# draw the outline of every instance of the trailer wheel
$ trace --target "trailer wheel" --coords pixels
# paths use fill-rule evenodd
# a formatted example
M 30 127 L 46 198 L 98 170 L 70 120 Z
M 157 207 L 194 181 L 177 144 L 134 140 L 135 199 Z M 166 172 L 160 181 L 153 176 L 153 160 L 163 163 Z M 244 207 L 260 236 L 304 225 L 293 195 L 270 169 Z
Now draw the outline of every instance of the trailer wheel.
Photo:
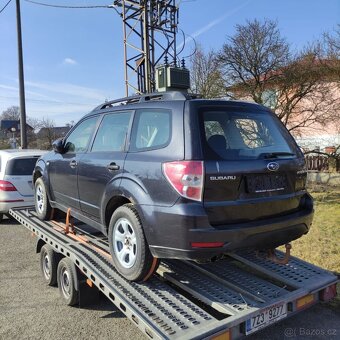
M 151 253 L 143 231 L 142 223 L 136 210 L 130 205 L 124 205 L 116 210 L 113 214 L 110 221 L 108 234 L 109 236 L 110 251 L 116 268 L 124 277 L 131 281 L 140 281 L 148 279 L 157 269 L 159 263 L 158 259 L 153 258 Z
M 63 299 L 67 305 L 72 306 L 78 304 L 79 300 L 79 296 L 78 291 L 75 286 L 75 282 L 77 278 L 76 270 L 74 265 L 68 258 L 63 258 L 59 263 L 57 271 L 57 280 L 60 294 Z
M 57 255 L 54 251 L 49 245 L 46 244 L 41 248 L 40 253 L 40 265 L 44 280 L 50 286 L 55 286 L 57 282 L 57 268 L 58 262 Z
M 52 208 L 49 201 L 45 184 L 41 176 L 36 180 L 35 185 L 34 195 L 35 209 L 38 217 L 42 220 L 47 220 L 50 218 L 51 214 Z

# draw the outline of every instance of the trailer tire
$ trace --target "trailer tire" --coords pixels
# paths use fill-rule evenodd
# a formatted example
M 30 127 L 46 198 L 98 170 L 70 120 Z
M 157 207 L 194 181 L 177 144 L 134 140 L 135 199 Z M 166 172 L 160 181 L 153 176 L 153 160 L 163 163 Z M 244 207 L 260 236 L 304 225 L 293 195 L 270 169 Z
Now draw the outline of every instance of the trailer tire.
M 153 258 L 151 253 L 144 233 L 142 223 L 138 214 L 131 204 L 127 204 L 116 209 L 111 218 L 109 226 L 108 236 L 111 253 L 115 267 L 120 274 L 130 281 L 140 281 L 147 280 L 157 269 L 160 260 Z
M 42 177 L 39 177 L 36 181 L 35 183 L 34 196 L 35 209 L 38 217 L 42 220 L 49 220 L 51 216 L 52 208 L 49 201 L 45 184 Z
M 41 248 L 40 253 L 40 266 L 43 277 L 46 283 L 50 286 L 55 286 L 57 283 L 57 275 L 58 257 L 56 253 L 49 245 L 46 244 Z
M 73 306 L 79 303 L 79 293 L 77 289 L 75 283 L 78 278 L 77 277 L 76 269 L 73 263 L 67 258 L 63 258 L 59 263 L 57 270 L 57 280 L 60 294 L 67 306 Z

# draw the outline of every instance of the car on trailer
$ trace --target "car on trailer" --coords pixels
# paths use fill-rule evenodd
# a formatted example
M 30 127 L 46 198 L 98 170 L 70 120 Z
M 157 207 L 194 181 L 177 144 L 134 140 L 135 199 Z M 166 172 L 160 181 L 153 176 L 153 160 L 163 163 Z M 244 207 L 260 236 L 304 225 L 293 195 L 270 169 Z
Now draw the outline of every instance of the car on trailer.
M 187 93 L 172 91 L 131 97 L 105 103 L 99 106 L 79 121 L 66 136 L 53 144 L 54 149 L 39 160 L 34 170 L 35 204 L 38 216 L 43 220 L 50 219 L 52 208 L 67 212 L 70 208 L 72 216 L 96 228 L 108 236 L 112 257 L 118 271 L 128 279 L 136 281 L 142 280 L 157 268 L 160 259 L 171 258 L 201 261 L 215 259 L 223 254 L 245 248 L 271 249 L 300 237 L 309 231 L 313 214 L 313 202 L 305 187 L 307 174 L 303 154 L 288 131 L 273 112 L 261 105 L 237 101 L 199 99 Z

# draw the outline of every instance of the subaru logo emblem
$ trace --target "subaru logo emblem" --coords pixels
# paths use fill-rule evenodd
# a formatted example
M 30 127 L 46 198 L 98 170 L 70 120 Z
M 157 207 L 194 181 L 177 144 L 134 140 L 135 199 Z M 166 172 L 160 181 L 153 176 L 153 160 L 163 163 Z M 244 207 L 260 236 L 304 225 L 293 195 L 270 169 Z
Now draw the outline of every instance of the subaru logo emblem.
M 279 164 L 275 162 L 271 162 L 267 164 L 267 169 L 270 171 L 277 171 L 279 168 Z

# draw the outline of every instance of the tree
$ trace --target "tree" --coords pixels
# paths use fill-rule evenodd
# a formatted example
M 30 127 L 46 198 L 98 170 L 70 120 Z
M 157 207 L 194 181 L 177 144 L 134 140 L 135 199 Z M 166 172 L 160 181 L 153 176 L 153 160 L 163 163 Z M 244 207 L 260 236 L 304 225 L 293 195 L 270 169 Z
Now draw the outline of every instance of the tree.
M 219 54 L 219 61 L 224 71 L 227 92 L 230 97 L 234 97 L 236 88 L 249 96 L 256 102 L 262 104 L 263 102 L 263 94 L 272 80 L 276 76 L 275 71 L 279 70 L 288 65 L 290 58 L 289 46 L 285 39 L 281 37 L 276 21 L 266 20 L 262 23 L 257 20 L 253 21 L 249 21 L 244 25 L 236 25 L 236 32 L 234 36 L 229 37 Z
M 191 88 L 194 93 L 197 93 L 203 96 L 203 98 L 216 98 L 224 96 L 225 92 L 224 87 L 224 82 L 222 76 L 221 70 L 217 61 L 217 56 L 215 52 L 211 50 L 205 53 L 201 46 L 198 46 L 196 51 L 191 58 Z
M 326 54 L 329 59 L 339 59 L 340 57 L 340 24 L 338 24 L 337 28 L 332 32 L 325 32 L 323 36 L 323 42 L 324 50 Z
M 12 106 L 6 109 L 6 110 L 2 112 L 1 116 L 1 120 L 19 120 L 20 118 L 20 110 L 18 106 Z
M 281 70 L 278 74 L 272 87 L 276 92 L 276 101 L 272 108 L 288 129 L 296 134 L 300 134 L 304 128 L 317 128 L 321 129 L 329 123 L 340 119 L 340 99 L 337 92 L 339 89 L 338 84 L 335 80 L 335 73 L 331 61 L 321 58 L 321 52 L 317 43 L 303 51 L 291 61 L 289 65 Z
M 340 108 L 339 97 L 337 93 L 339 83 L 334 80 L 338 77 L 335 70 L 334 65 L 339 65 L 339 58 L 332 61 L 326 60 L 318 42 L 306 48 L 302 52 L 293 54 L 287 42 L 281 36 L 276 23 L 267 19 L 262 23 L 255 21 L 249 21 L 244 25 L 237 25 L 235 35 L 229 38 L 219 54 L 219 60 L 223 68 L 226 79 L 226 91 L 231 97 L 247 98 L 271 107 L 290 131 L 299 134 L 304 128 L 319 127 L 324 126 L 331 121 L 340 120 Z
M 38 137 L 39 143 L 39 147 L 43 149 L 50 149 L 52 148 L 52 144 L 57 137 L 55 133 L 55 125 L 54 121 L 48 118 L 43 117 L 40 121 L 39 125 L 40 129 L 37 135 Z

